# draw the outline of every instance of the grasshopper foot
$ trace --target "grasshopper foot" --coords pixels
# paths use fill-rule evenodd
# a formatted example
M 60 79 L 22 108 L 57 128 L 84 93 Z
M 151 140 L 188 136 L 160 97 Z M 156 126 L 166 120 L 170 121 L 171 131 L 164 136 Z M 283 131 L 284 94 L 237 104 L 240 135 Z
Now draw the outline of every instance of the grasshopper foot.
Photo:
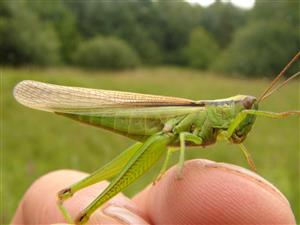
M 65 200 L 73 196 L 73 194 L 71 190 L 71 188 L 64 188 L 66 189 L 61 189 L 63 190 L 59 191 L 57 195 L 59 200 Z
M 76 218 L 75 223 L 77 225 L 81 225 L 86 223 L 87 221 L 88 223 L 89 217 L 86 212 L 82 212 L 84 213 L 80 213 L 80 215 Z
M 66 220 L 69 224 L 74 224 L 73 220 L 71 216 L 65 207 L 64 208 L 63 202 L 67 199 L 71 197 L 72 197 L 73 193 L 72 194 L 71 188 L 66 188 L 58 192 L 57 197 L 57 204 L 59 208 Z
M 179 180 L 183 179 L 183 168 L 181 167 L 179 167 L 176 174 L 176 179 Z
M 153 185 L 155 185 L 161 180 L 165 173 L 160 173 L 153 182 Z

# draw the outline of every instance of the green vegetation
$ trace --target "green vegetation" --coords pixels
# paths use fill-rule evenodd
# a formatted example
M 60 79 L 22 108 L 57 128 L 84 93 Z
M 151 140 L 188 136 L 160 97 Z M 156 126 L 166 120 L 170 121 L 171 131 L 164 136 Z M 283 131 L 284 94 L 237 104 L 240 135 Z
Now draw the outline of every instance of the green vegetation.
M 295 54 L 295 49 L 299 49 L 299 45 L 300 41 L 299 36 L 299 32 L 282 21 L 278 21 L 275 23 L 271 21 L 259 21 L 261 22 L 256 22 L 238 31 L 232 43 L 216 63 L 219 70 L 228 72 L 229 73 L 244 74 L 250 76 L 264 74 L 271 77 L 283 68 L 287 62 L 284 60 Z M 284 35 L 288 33 L 290 35 Z
M 79 47 L 74 56 L 74 61 L 77 63 L 75 64 L 83 67 L 97 69 L 97 68 L 112 69 L 123 69 L 136 67 L 138 65 L 139 61 L 138 55 L 136 53 L 128 44 L 121 39 L 114 37 L 109 37 L 105 38 L 98 36 L 94 38 L 81 43 Z
M 133 71 L 111 72 L 82 71 L 73 69 L 3 69 L 1 73 L 2 81 L 1 97 L 4 114 L 1 118 L 1 124 L 3 124 L 3 145 L 4 149 L 2 170 L 3 180 L 2 195 L 4 206 L 2 210 L 5 217 L 0 219 L 3 224 L 7 224 L 25 191 L 35 179 L 48 172 L 54 170 L 67 168 L 92 172 L 117 155 L 133 142 L 124 137 L 99 129 L 78 123 L 56 115 L 26 108 L 16 102 L 12 95 L 13 88 L 17 82 L 26 79 L 31 79 L 58 84 L 156 94 L 176 96 L 197 99 L 212 99 L 221 98 L 238 94 L 259 95 L 270 82 L 266 80 L 255 80 L 227 78 L 216 74 L 204 73 L 193 70 L 161 67 L 154 69 L 138 69 Z M 256 124 L 245 143 L 256 163 L 259 174 L 271 182 L 283 192 L 290 202 L 298 220 L 300 219 L 299 196 L 299 157 L 297 157 L 299 149 L 299 118 L 291 118 L 284 120 L 277 120 L 258 118 Z M 247 164 L 237 146 L 220 143 L 205 149 L 193 148 L 186 153 L 188 158 L 202 158 L 236 164 L 247 168 Z M 261 104 L 260 108 L 277 112 L 292 109 L 299 109 L 299 81 L 294 81 L 287 87 L 278 92 Z M 161 163 L 125 191 L 128 195 L 132 195 L 151 182 L 161 165 Z M 177 157 L 173 156 L 173 162 L 177 162 Z
M 196 28 L 196 29 L 192 31 L 189 42 L 185 50 L 186 55 L 188 62 L 189 65 L 194 68 L 205 69 L 207 69 L 214 60 L 218 52 L 218 46 L 212 37 L 210 37 L 210 34 L 203 29 L 201 28 Z
M 20 7 L 22 7 L 24 2 L 20 1 L 18 5 L 10 5 L 9 12 L 10 16 L 4 17 L 0 16 L 0 62 L 2 63 L 16 65 L 26 64 L 45 65 L 50 65 L 57 64 L 60 60 L 59 49 L 60 43 L 56 33 L 51 24 L 41 23 L 38 16 L 27 10 L 23 10 L 20 12 Z M 1 0 L 0 7 L 4 4 Z
M 189 4 L 183 0 L 171 1 L 158 0 L 104 1 L 88 0 L 84 1 L 52 0 L 37 1 L 27 0 L 18 1 L 2 0 L 0 4 L 0 64 L 11 65 L 35 65 L 50 66 L 54 64 L 63 64 L 94 68 L 119 69 L 136 64 L 136 58 L 140 59 L 140 65 L 152 66 L 157 65 L 175 65 L 185 67 L 193 67 L 203 70 L 216 69 L 222 73 L 235 73 L 239 75 L 256 76 L 263 74 L 274 75 L 299 49 L 300 34 L 298 30 L 300 18 L 299 13 L 300 2 L 292 0 L 278 1 L 267 1 L 257 0 L 254 8 L 250 10 L 244 10 L 236 7 L 230 3 L 224 3 L 219 0 L 207 8 Z M 125 55 L 129 54 L 128 62 L 122 57 L 112 60 L 108 58 L 120 52 Z M 98 46 L 90 50 L 91 41 L 100 36 L 102 37 L 101 43 L 94 44 Z M 213 55 L 216 63 L 213 67 L 209 65 Z M 105 45 L 106 41 L 111 44 Z M 87 54 L 91 50 L 91 55 Z

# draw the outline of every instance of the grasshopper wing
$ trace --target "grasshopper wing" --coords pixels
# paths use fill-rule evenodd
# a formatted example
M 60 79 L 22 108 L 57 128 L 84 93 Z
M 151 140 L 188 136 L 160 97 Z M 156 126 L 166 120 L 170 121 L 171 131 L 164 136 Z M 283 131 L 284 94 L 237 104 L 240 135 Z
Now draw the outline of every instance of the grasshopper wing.
M 68 113 L 95 112 L 103 110 L 101 109 L 118 108 L 150 107 L 159 106 L 191 106 L 197 104 L 192 100 L 181 98 L 142 94 L 125 92 L 75 87 L 70 87 L 51 84 L 34 81 L 26 80 L 17 84 L 14 90 L 14 96 L 20 103 L 28 107 L 46 111 Z

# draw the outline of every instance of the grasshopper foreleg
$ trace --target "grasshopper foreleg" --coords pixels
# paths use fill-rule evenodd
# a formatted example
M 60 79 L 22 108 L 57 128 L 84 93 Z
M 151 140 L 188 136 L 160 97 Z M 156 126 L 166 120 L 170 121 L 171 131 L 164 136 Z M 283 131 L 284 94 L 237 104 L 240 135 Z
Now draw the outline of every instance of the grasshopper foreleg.
M 246 117 L 248 115 L 253 115 L 266 117 L 276 119 L 280 119 L 295 115 L 300 115 L 300 111 L 296 111 L 278 112 L 280 113 L 264 111 L 257 110 L 253 110 L 249 109 L 251 110 L 245 110 L 239 113 L 230 125 L 226 133 L 227 138 L 231 137 L 235 130 Z M 251 169 L 256 172 L 256 168 L 251 156 L 244 145 L 243 144 L 239 144 L 240 148 L 242 151 Z
M 300 111 L 296 111 L 278 112 L 280 113 L 264 111 L 256 110 L 244 110 L 238 114 L 229 127 L 227 131 L 228 137 L 229 137 L 232 135 L 235 130 L 247 115 L 253 115 L 266 117 L 276 119 L 281 119 L 286 118 L 290 116 L 296 115 L 300 115 Z
M 241 144 L 243 143 L 239 144 L 239 146 L 243 153 L 247 161 L 249 166 L 250 166 L 251 170 L 255 172 L 257 171 L 256 168 L 256 167 L 251 155 L 243 144 Z
M 281 119 L 286 118 L 290 116 L 296 115 L 300 116 L 300 111 L 295 111 L 279 112 L 271 112 L 267 111 L 251 110 L 244 110 L 243 112 L 247 114 L 250 114 L 260 116 L 276 119 Z

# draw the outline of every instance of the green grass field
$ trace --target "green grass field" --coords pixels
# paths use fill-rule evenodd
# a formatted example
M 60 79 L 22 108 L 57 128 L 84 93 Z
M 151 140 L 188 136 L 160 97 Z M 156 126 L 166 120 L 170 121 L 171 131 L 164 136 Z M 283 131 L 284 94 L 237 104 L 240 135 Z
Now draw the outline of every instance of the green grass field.
M 266 80 L 254 80 L 230 78 L 189 70 L 173 68 L 140 69 L 132 71 L 114 72 L 91 72 L 65 68 L 55 69 L 11 69 L 7 68 L 2 70 L 1 105 L 3 112 L 1 123 L 3 127 L 3 134 L 1 138 L 3 159 L 1 164 L 3 185 L 1 191 L 2 199 L 4 204 L 3 208 L 4 216 L 0 221 L 4 223 L 8 223 L 25 191 L 35 179 L 50 171 L 67 168 L 92 172 L 113 158 L 133 142 L 124 137 L 99 129 L 78 123 L 56 115 L 26 108 L 15 101 L 12 95 L 13 87 L 21 80 L 30 79 L 65 85 L 117 90 L 175 96 L 196 99 L 211 99 L 227 97 L 238 94 L 244 94 L 258 96 L 270 81 Z M 283 192 L 290 202 L 297 219 L 300 220 L 299 195 L 299 118 L 294 118 L 283 120 L 275 120 L 263 118 L 258 118 L 252 131 L 245 142 L 255 161 L 259 174 L 271 182 Z M 189 159 L 194 158 L 202 158 L 236 164 L 244 167 L 248 166 L 237 146 L 221 143 L 204 149 L 194 148 L 187 153 Z M 260 108 L 271 111 L 282 111 L 292 109 L 300 109 L 299 102 L 299 81 L 293 81 L 288 86 L 278 92 L 261 104 Z M 127 195 L 132 195 L 140 190 L 152 180 L 160 167 L 161 163 L 125 191 Z

